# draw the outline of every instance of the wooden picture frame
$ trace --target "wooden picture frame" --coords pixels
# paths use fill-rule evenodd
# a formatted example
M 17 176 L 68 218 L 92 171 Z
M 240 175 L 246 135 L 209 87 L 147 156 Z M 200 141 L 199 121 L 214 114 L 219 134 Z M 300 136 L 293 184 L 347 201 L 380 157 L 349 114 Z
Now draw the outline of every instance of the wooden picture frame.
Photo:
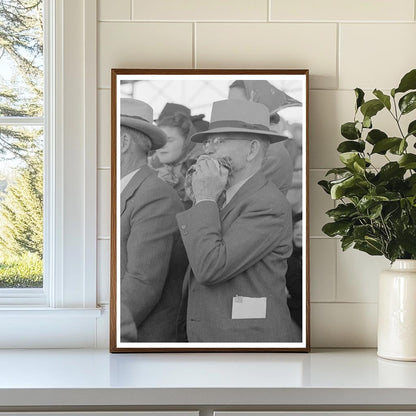
M 111 89 L 111 253 L 110 352 L 308 352 L 310 348 L 309 297 L 308 118 L 309 70 L 269 70 L 113 69 Z M 225 198 L 225 209 L 219 206 L 222 194 Z

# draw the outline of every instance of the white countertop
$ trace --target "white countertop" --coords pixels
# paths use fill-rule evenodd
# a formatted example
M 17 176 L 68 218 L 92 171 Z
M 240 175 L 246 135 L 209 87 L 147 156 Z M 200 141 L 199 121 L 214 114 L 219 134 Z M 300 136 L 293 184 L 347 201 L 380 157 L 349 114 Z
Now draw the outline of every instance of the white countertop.
M 108 406 L 199 405 L 284 405 L 288 406 L 312 404 L 327 405 L 416 405 L 416 363 L 397 362 L 378 358 L 375 350 L 316 350 L 308 354 L 304 353 L 165 353 L 111 354 L 104 350 L 0 350 L 0 407 L 31 406 L 84 406 L 95 405 Z

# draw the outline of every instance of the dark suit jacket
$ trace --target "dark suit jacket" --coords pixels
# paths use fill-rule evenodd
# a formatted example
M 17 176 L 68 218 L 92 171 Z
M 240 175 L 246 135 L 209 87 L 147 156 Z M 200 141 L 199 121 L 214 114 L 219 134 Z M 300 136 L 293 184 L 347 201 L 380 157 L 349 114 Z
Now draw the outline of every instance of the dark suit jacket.
M 136 173 L 120 195 L 120 244 L 121 308 L 121 341 L 135 341 L 131 323 L 132 317 L 137 329 L 137 341 L 154 342 L 175 341 L 175 325 L 180 302 L 183 278 L 187 265 L 186 254 L 178 230 L 175 215 L 184 209 L 174 189 L 158 178 L 156 172 L 145 165 Z
M 183 287 L 188 294 L 186 328 L 188 340 L 192 342 L 290 342 L 295 340 L 295 329 L 287 306 L 285 288 L 286 259 L 290 256 L 292 248 L 291 243 L 292 233 L 291 212 L 288 202 L 281 192 L 270 182 L 266 180 L 262 172 L 258 172 L 244 184 L 225 207 L 220 211 L 214 202 L 204 201 L 177 215 L 179 226 L 190 263 Z M 237 295 L 248 297 L 267 297 L 266 318 L 244 319 L 231 319 L 233 298 Z
M 293 163 L 288 151 L 282 142 L 270 144 L 263 163 L 262 170 L 266 178 L 269 180 L 285 195 L 292 186 L 293 170 Z

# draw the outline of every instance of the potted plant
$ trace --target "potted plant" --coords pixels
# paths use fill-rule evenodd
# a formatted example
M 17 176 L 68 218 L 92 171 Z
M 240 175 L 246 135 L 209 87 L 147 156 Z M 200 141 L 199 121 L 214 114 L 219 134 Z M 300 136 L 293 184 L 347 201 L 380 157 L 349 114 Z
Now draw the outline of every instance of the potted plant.
M 351 247 L 373 255 L 381 255 L 391 261 L 391 269 L 382 273 L 380 277 L 379 294 L 378 355 L 385 358 L 416 361 L 416 156 L 415 152 L 416 120 L 404 122 L 404 116 L 416 110 L 416 69 L 413 69 L 402 78 L 397 88 L 393 88 L 388 95 L 377 89 L 373 90 L 373 97 L 367 101 L 364 92 L 360 87 L 355 89 L 356 98 L 354 119 L 341 125 L 341 134 L 346 140 L 341 142 L 337 149 L 342 166 L 328 171 L 326 176 L 334 174 L 336 179 L 319 181 L 319 185 L 337 202 L 337 207 L 326 212 L 333 221 L 324 225 L 322 231 L 330 237 L 340 236 L 343 251 Z M 373 126 L 373 117 L 381 111 L 388 112 L 395 122 L 395 131 L 391 132 L 382 131 Z M 386 162 L 381 166 L 374 161 L 379 154 Z

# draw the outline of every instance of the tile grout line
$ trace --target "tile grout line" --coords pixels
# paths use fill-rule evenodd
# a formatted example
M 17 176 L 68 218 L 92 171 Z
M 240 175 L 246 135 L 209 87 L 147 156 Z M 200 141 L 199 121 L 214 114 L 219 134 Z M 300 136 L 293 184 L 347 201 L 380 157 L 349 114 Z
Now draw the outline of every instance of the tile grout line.
M 324 24 L 343 24 L 366 25 L 383 25 L 387 24 L 394 25 L 394 24 L 401 25 L 405 24 L 410 25 L 414 25 L 414 20 L 380 20 L 376 21 L 372 20 L 344 20 L 346 21 L 338 20 L 272 20 L 268 21 L 263 19 L 254 19 L 250 20 L 238 19 L 230 20 L 232 19 L 223 19 L 225 20 L 218 19 L 202 20 L 194 19 L 196 20 L 188 19 L 185 20 L 175 19 L 103 19 L 98 19 L 97 23 L 177 23 L 209 23 L 213 24 L 218 23 L 230 24 L 237 23 L 245 23 L 249 24 L 266 23 L 289 24 L 303 24 L 307 25 Z M 132 5 L 130 13 L 133 13 L 133 7 Z
M 340 242 L 339 240 L 334 244 L 334 248 L 333 248 L 335 252 L 334 254 L 335 266 L 335 274 L 334 279 L 335 277 L 334 288 L 334 302 L 337 303 L 338 303 L 338 259 L 338 249 L 337 245 L 341 243 Z
M 376 301 L 342 301 L 338 302 L 328 301 L 321 301 L 317 300 L 319 301 L 310 301 L 311 304 L 330 305 L 337 305 L 335 306 L 342 305 L 376 305 L 379 303 Z
M 135 0 L 130 0 L 130 20 L 133 21 L 133 1 Z
M 341 46 L 340 44 L 341 40 L 340 29 L 341 31 L 340 23 L 337 23 L 337 31 L 336 36 L 337 48 L 336 63 L 337 83 L 337 90 L 339 90 L 340 84 L 340 75 L 341 61 L 340 63 L 341 57 Z
M 196 69 L 197 67 L 196 45 L 197 40 L 196 35 L 197 37 L 196 31 L 197 33 L 197 23 L 195 22 L 193 22 L 192 27 L 192 68 Z
M 267 22 L 271 22 L 271 0 L 267 0 Z

